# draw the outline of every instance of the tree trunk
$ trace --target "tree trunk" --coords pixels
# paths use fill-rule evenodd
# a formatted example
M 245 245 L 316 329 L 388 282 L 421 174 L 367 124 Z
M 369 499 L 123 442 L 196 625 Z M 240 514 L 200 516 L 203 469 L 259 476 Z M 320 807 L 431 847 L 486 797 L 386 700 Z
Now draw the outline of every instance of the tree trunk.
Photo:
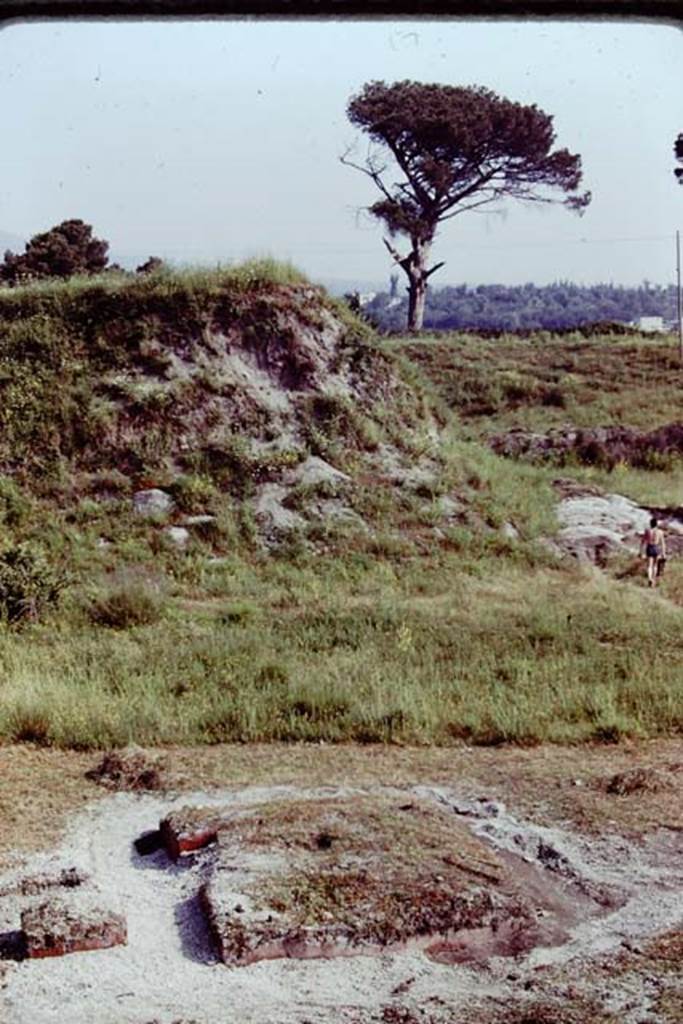
M 409 283 L 408 330 L 412 332 L 418 332 L 422 330 L 424 317 L 426 299 L 427 283 L 425 275 L 409 274 Z
M 430 247 L 429 243 L 412 239 L 412 248 L 408 262 L 404 267 L 409 279 L 409 293 L 408 330 L 412 332 L 418 332 L 422 330 L 425 310 L 428 272 L 426 266 L 429 255 Z
M 397 264 L 403 269 L 408 278 L 409 305 L 407 329 L 412 332 L 419 332 L 423 327 L 428 279 L 432 274 L 443 266 L 443 262 L 438 263 L 428 270 L 426 266 L 432 243 L 432 238 L 422 240 L 411 237 L 412 249 L 406 257 L 402 257 L 388 240 L 384 238 L 384 243 Z

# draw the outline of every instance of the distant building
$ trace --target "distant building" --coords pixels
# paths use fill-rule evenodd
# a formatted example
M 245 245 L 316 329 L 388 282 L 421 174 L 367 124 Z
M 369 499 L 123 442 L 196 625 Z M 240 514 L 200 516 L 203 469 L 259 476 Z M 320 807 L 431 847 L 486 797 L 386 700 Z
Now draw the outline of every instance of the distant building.
M 669 329 L 662 316 L 642 316 L 631 322 L 628 325 L 644 333 L 666 333 Z
M 362 293 L 358 293 L 358 300 L 361 307 L 368 305 L 376 296 L 378 292 L 371 291 L 373 292 Z

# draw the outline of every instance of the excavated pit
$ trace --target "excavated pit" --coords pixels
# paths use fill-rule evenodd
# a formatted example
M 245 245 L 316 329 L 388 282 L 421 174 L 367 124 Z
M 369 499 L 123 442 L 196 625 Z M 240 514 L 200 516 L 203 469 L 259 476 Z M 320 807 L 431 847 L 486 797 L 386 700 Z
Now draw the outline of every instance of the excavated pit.
M 164 818 L 158 831 L 172 860 L 213 845 L 211 874 L 200 890 L 200 901 L 220 957 L 226 965 L 245 966 L 263 959 L 290 958 L 312 959 L 422 950 L 441 963 L 482 961 L 491 956 L 514 956 L 540 945 L 560 945 L 579 921 L 603 912 L 617 901 L 565 871 L 560 878 L 550 845 L 541 846 L 546 860 L 534 865 L 505 849 L 496 850 L 446 803 L 425 797 L 406 803 L 383 794 L 343 799 L 286 800 L 245 810 L 186 807 Z M 547 885 L 548 866 L 556 871 L 552 886 Z
M 357 1007 L 357 1021 L 374 1021 L 407 974 L 418 979 L 410 999 L 438 998 L 453 1011 L 492 998 L 503 1004 L 541 969 L 556 972 L 639 943 L 682 926 L 683 838 L 670 830 L 635 843 L 616 836 L 594 839 L 520 820 L 496 801 L 467 798 L 448 786 L 416 786 L 407 788 L 297 790 L 293 787 L 251 788 L 169 801 L 160 796 L 120 794 L 105 800 L 76 822 L 62 851 L 0 878 L 0 931 L 6 942 L 4 988 L 0 989 L 0 1009 L 7 1008 L 15 1024 L 82 1019 L 86 991 L 98 990 L 97 1012 L 87 1018 L 93 1024 L 138 1024 L 143 1020 L 189 1017 L 205 1024 L 218 1024 L 228 1004 L 246 1021 L 285 1024 L 310 1019 L 312 991 L 319 1021 L 346 1021 L 339 1006 Z M 124 917 L 128 945 L 42 960 L 20 959 L 9 951 L 20 947 L 21 913 L 31 901 L 45 901 L 46 889 L 30 881 L 42 874 L 63 901 L 94 886 Z M 210 820 L 216 827 L 208 845 L 169 856 L 154 823 L 169 822 L 190 837 Z M 150 836 L 148 853 L 136 851 L 135 841 Z

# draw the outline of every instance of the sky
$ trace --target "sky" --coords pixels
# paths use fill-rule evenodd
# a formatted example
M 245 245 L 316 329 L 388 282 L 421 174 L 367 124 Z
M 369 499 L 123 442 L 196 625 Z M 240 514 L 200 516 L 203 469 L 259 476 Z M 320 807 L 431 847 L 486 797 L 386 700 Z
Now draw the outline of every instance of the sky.
M 411 80 L 488 88 L 516 102 L 533 103 L 553 117 L 558 146 L 580 154 L 592 203 L 582 218 L 561 207 L 507 201 L 496 213 L 466 213 L 441 226 L 432 255 L 447 265 L 432 278 L 433 285 L 570 281 L 627 284 L 676 281 L 675 232 L 683 226 L 683 190 L 674 179 L 673 142 L 683 127 L 683 33 L 667 23 L 627 21 L 437 20 L 226 20 L 55 21 L 8 24 L 0 32 L 0 88 L 5 145 L 0 170 L 0 230 L 26 239 L 70 217 L 82 218 L 110 243 L 112 257 L 131 266 L 154 254 L 178 263 L 222 263 L 266 255 L 292 262 L 316 280 L 355 280 L 386 285 L 394 267 L 382 244 L 382 227 L 361 212 L 378 197 L 368 178 L 338 160 L 350 144 L 365 152 L 363 137 L 346 120 L 346 103 L 370 80 Z

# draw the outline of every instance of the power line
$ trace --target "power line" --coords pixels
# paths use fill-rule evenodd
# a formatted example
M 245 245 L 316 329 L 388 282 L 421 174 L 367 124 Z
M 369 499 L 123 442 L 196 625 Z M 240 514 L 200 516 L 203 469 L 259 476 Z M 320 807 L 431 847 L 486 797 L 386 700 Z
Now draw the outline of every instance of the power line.
M 658 235 L 634 237 L 562 239 L 555 239 L 547 241 L 533 242 L 526 241 L 497 243 L 468 243 L 463 241 L 462 247 L 470 250 L 474 249 L 487 250 L 500 250 L 512 248 L 560 248 L 566 246 L 602 245 L 607 244 L 666 242 L 670 244 L 672 237 L 671 233 L 666 235 Z

